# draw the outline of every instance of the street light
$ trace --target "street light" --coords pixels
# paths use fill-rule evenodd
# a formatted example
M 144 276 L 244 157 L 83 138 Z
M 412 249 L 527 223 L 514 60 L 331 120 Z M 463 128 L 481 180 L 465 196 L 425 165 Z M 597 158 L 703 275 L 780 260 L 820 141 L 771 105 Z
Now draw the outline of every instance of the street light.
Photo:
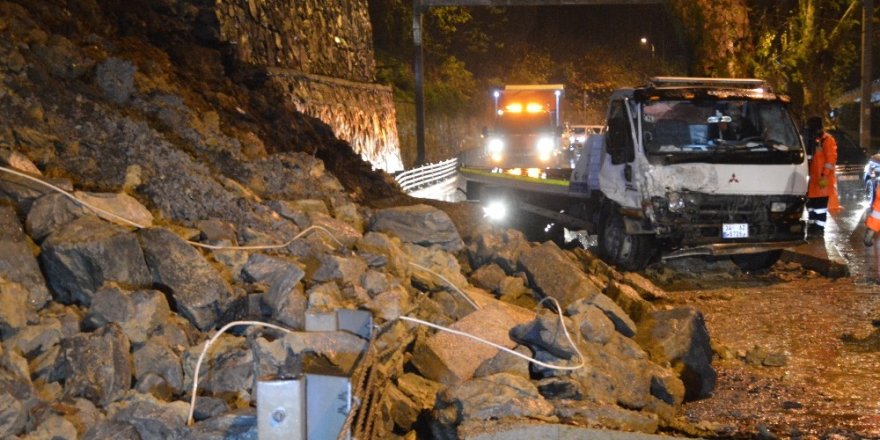
M 654 58 L 655 54 L 655 47 L 653 43 L 651 42 L 649 43 L 648 39 L 645 37 L 641 37 L 640 42 L 641 44 L 646 45 L 650 44 L 652 59 Z

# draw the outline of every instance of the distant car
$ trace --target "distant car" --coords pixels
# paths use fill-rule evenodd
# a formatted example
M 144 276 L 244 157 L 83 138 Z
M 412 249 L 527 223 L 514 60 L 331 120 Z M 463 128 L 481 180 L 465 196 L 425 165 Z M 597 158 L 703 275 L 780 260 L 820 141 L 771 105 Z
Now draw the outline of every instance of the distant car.
M 586 139 L 587 135 L 592 134 L 598 134 L 601 130 L 603 126 L 593 125 L 573 125 L 569 127 L 568 134 L 568 139 L 569 145 L 575 145 L 582 146 Z
M 880 153 L 874 155 L 867 161 L 862 174 L 862 180 L 864 187 L 864 195 L 867 200 L 872 200 L 874 196 L 874 192 L 877 185 L 876 180 L 880 174 Z
M 864 188 L 865 196 L 869 200 L 873 198 L 874 188 L 875 187 L 874 178 L 880 175 L 880 154 L 876 154 L 872 157 L 868 157 L 866 153 L 852 137 L 842 130 L 832 129 L 827 132 L 834 137 L 836 141 L 838 149 L 838 155 L 836 171 L 838 181 L 855 180 L 860 179 Z

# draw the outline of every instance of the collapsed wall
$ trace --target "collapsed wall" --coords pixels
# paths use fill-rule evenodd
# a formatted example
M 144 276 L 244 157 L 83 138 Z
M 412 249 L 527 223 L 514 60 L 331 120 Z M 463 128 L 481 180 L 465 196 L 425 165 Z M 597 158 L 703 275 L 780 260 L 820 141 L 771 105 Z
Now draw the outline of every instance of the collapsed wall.
M 268 68 L 270 80 L 277 83 L 297 110 L 320 119 L 331 126 L 338 137 L 349 142 L 354 150 L 377 168 L 393 173 L 403 168 L 397 134 L 392 88 L 375 84 L 375 65 L 370 21 L 365 0 L 314 0 L 293 2 L 288 0 L 251 1 L 245 2 L 217 2 L 213 9 L 220 41 L 233 45 L 233 54 L 240 62 Z

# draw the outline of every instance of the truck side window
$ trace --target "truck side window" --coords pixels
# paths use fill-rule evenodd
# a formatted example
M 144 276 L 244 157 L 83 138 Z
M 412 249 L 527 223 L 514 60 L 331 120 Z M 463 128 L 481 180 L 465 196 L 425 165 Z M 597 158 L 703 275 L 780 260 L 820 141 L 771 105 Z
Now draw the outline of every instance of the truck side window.
M 608 121 L 609 130 L 606 138 L 608 154 L 611 156 L 612 164 L 619 164 L 634 161 L 634 148 L 629 119 L 622 100 L 611 102 Z

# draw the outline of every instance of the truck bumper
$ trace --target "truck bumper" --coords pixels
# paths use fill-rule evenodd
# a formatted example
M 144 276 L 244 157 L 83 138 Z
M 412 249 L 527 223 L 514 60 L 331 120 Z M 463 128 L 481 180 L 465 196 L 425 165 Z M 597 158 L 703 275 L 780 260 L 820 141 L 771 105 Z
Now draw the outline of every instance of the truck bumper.
M 731 243 L 716 243 L 680 249 L 662 256 L 662 260 L 696 256 L 720 256 L 742 254 L 748 254 L 778 250 L 794 247 L 807 242 L 803 239 L 780 242 Z

